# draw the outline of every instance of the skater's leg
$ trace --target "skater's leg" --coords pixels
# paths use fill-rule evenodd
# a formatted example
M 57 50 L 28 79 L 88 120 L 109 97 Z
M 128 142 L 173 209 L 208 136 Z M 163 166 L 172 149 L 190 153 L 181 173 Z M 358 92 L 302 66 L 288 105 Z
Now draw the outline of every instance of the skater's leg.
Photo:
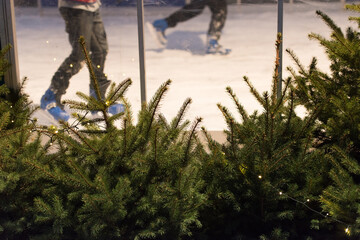
M 227 4 L 226 0 L 209 0 L 209 6 L 212 14 L 208 32 L 208 35 L 218 40 L 220 39 L 222 30 L 224 27 L 227 15 Z
M 227 15 L 227 4 L 226 0 L 209 0 L 209 6 L 212 14 L 208 32 L 207 41 L 207 48 L 206 52 L 210 54 L 221 54 L 225 55 L 230 53 L 230 51 L 232 50 L 223 48 L 218 42 L 219 38 L 220 39 L 223 27 L 224 27 Z
M 208 0 L 194 0 L 190 2 L 192 3 L 186 5 L 182 8 L 172 14 L 165 19 L 168 25 L 168 27 L 175 27 L 179 22 L 183 22 L 188 20 L 202 13 L 204 9 L 208 2 Z
M 101 98 L 103 99 L 105 95 L 107 89 L 110 84 L 110 82 L 107 78 L 106 74 L 104 74 L 104 66 L 106 58 L 108 51 L 108 44 L 105 30 L 103 22 L 99 11 L 95 12 L 93 28 L 91 42 L 91 59 L 100 90 Z M 90 87 L 90 95 L 95 96 L 94 88 L 91 80 Z
M 81 48 L 79 41 L 80 36 L 84 36 L 87 47 L 89 49 L 91 39 L 92 17 L 92 13 L 86 11 L 68 8 L 60 8 L 61 15 L 62 15 L 65 21 L 66 31 L 69 36 L 69 41 L 72 47 L 72 52 L 63 62 L 55 73 L 52 79 L 50 87 L 56 92 L 57 98 L 57 103 L 62 107 L 60 101 L 61 97 L 66 91 L 69 85 L 70 78 L 74 75 L 78 73 L 84 64 L 84 55 Z
M 107 40 L 106 33 L 100 12 L 99 10 L 94 13 L 94 19 L 92 35 L 91 40 L 91 59 L 94 70 L 95 75 L 97 80 L 100 93 L 100 96 L 104 101 L 105 97 L 106 91 L 109 86 L 111 82 L 104 73 L 105 62 L 108 51 L 108 44 Z M 117 114 L 124 111 L 126 107 L 122 104 L 118 103 L 114 103 L 109 107 L 108 112 L 112 114 Z M 94 83 L 91 79 L 89 88 L 90 92 L 90 96 L 97 98 L 95 91 Z M 96 112 L 92 112 L 92 114 L 96 115 Z
M 42 97 L 40 103 L 41 108 L 46 110 L 57 120 L 63 120 L 67 121 L 69 118 L 69 114 L 64 111 L 61 101 L 61 97 L 66 91 L 69 85 L 70 78 L 74 75 L 79 72 L 83 65 L 84 57 L 78 40 L 81 35 L 84 36 L 88 46 L 91 38 L 92 18 L 92 13 L 81 10 L 68 8 L 60 8 L 60 13 L 65 21 L 66 31 L 69 36 L 69 40 L 72 47 L 72 52 L 63 62 L 53 76 L 50 86 Z

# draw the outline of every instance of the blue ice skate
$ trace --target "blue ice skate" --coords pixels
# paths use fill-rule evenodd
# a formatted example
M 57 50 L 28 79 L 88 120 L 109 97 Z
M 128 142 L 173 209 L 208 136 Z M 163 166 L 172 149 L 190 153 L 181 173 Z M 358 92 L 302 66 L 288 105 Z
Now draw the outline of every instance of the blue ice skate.
M 124 112 L 125 112 L 125 106 L 124 104 L 116 103 L 116 102 L 110 106 L 109 107 L 107 112 L 110 114 L 114 115 L 117 114 Z M 96 98 L 97 98 L 96 95 L 95 90 L 90 87 L 90 96 Z M 91 113 L 93 116 L 94 117 L 98 117 L 100 116 L 98 111 L 91 111 Z M 104 98 L 103 94 L 104 96 L 105 94 L 104 89 L 102 89 L 101 97 Z
M 40 103 L 41 110 L 42 109 L 48 111 L 57 121 L 61 120 L 64 121 L 68 121 L 70 117 L 69 114 L 56 104 L 56 97 L 54 92 L 49 88 L 42 97 Z
M 215 54 L 226 55 L 230 53 L 231 51 L 231 49 L 227 49 L 222 47 L 218 42 L 216 39 L 210 38 L 208 41 L 207 47 L 206 54 Z
M 167 39 L 165 35 L 165 31 L 168 27 L 168 24 L 165 19 L 160 19 L 156 20 L 152 23 L 147 22 L 146 24 L 148 28 L 150 33 L 153 37 L 158 43 L 161 47 L 165 46 L 167 43 Z

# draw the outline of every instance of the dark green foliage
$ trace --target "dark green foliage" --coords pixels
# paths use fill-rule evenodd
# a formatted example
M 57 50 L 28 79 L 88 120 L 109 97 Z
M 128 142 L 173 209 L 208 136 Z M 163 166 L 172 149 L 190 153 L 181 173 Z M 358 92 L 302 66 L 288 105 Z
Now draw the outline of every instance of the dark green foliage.
M 29 102 L 27 96 L 21 92 L 13 93 L 9 99 L 10 91 L 4 84 L 0 87 L 0 239 L 26 239 L 29 234 L 36 229 L 33 217 L 33 198 L 41 193 L 39 187 L 43 182 L 39 176 L 34 175 L 32 167 L 27 163 L 33 159 L 41 159 L 45 151 L 41 146 L 40 135 L 32 131 L 36 129 L 34 122 L 30 121 L 31 110 L 29 107 Z M 0 59 L 0 77 L 10 65 L 3 59 L 4 53 Z
M 91 97 L 81 93 L 77 94 L 86 102 L 66 101 L 70 108 L 76 109 L 78 121 L 71 125 L 64 123 L 61 129 L 49 129 L 52 143 L 58 147 L 58 151 L 48 155 L 51 161 L 32 161 L 31 163 L 50 183 L 42 187 L 42 196 L 35 198 L 36 213 L 35 222 L 44 229 L 32 235 L 37 239 L 181 239 L 191 236 L 194 229 L 200 228 L 199 209 L 207 200 L 206 194 L 203 193 L 204 183 L 201 177 L 201 158 L 205 153 L 196 136 L 196 131 L 202 119 L 197 119 L 191 127 L 189 121 L 183 121 L 185 112 L 191 101 L 187 99 L 176 117 L 170 123 L 158 112 L 159 106 L 172 81 L 168 81 L 161 86 L 149 103 L 143 105 L 135 125 L 130 107 L 123 95 L 132 82 L 128 79 L 116 86 L 113 84 L 104 99 Z M 126 112 L 110 116 L 107 111 L 110 105 L 121 100 L 126 106 Z M 85 54 L 96 92 L 98 92 L 97 81 L 93 73 L 88 55 L 84 49 Z M 101 112 L 98 118 L 87 118 L 89 111 Z M 115 125 L 122 125 L 118 129 Z
M 192 122 L 183 119 L 191 100 L 187 99 L 174 119 L 168 122 L 158 109 L 170 85 L 170 80 L 163 84 L 148 103 L 144 103 L 135 123 L 130 105 L 124 96 L 131 83 L 130 79 L 111 86 L 105 98 L 101 99 L 95 76 L 85 47 L 84 52 L 97 96 L 95 98 L 79 92 L 82 102 L 66 101 L 70 108 L 76 109 L 76 120 L 73 124 L 62 123 L 61 127 L 38 127 L 34 121 L 29 120 L 32 111 L 26 95 L 18 93 L 9 99 L 9 89 L 0 85 L 0 239 L 180 239 L 332 239 L 359 238 L 360 195 L 359 134 L 360 103 L 358 88 L 360 73 L 359 33 L 351 28 L 344 34 L 327 15 L 317 12 L 332 30 L 330 41 L 314 33 L 309 36 L 324 45 L 331 61 L 331 75 L 318 71 L 315 58 L 308 68 L 303 67 L 292 52 L 288 50 L 299 69 L 298 73 L 289 67 L 292 77 L 285 80 L 282 94 L 277 97 L 278 77 L 278 61 L 275 65 L 271 92 L 260 94 L 245 76 L 244 80 L 263 110 L 249 115 L 229 86 L 226 90 L 238 109 L 234 116 L 225 105 L 217 104 L 227 123 L 225 145 L 214 141 L 206 129 L 202 128 L 208 143 L 203 147 L 197 136 L 201 118 Z M 108 114 L 108 107 L 120 101 L 126 106 L 126 111 L 113 116 Z M 301 119 L 294 111 L 299 104 L 307 108 L 307 115 Z M 0 58 L 0 76 L 9 64 Z M 276 46 L 278 52 L 281 39 L 278 35 Z M 358 11 L 360 7 L 353 5 L 347 8 Z M 99 112 L 97 117 L 91 117 L 90 112 Z M 360 23 L 359 18 L 350 18 Z
M 317 40 L 324 47 L 331 62 L 331 74 L 325 74 L 317 69 L 315 57 L 307 70 L 302 66 L 293 53 L 289 50 L 300 70 L 298 75 L 292 70 L 296 84 L 296 94 L 300 102 L 311 112 L 318 108 L 318 125 L 314 135 L 316 152 L 325 155 L 326 161 L 332 165 L 332 170 L 330 171 L 331 185 L 326 188 L 321 197 L 323 208 L 333 218 L 328 218 L 325 222 L 334 222 L 343 235 L 348 234 L 356 238 L 359 233 L 360 215 L 360 196 L 359 192 L 360 176 L 359 168 L 360 154 L 360 94 L 359 90 L 360 68 L 360 35 L 358 30 L 348 28 L 345 34 L 325 13 L 318 11 L 316 12 L 330 28 L 332 32 L 329 40 L 317 34 L 310 34 L 310 38 Z M 359 12 L 359 5 L 348 5 L 346 8 Z M 360 22 L 358 17 L 351 17 L 350 20 Z
M 181 239 L 192 234 L 193 229 L 201 227 L 198 217 L 199 208 L 206 202 L 206 195 L 202 193 L 204 183 L 200 177 L 201 157 L 204 153 L 202 146 L 198 142 L 195 132 L 201 119 L 196 120 L 189 129 L 189 121 L 182 122 L 184 114 L 190 102 L 188 99 L 175 119 L 170 124 L 157 112 L 159 104 L 168 88 L 170 81 L 161 86 L 150 102 L 139 112 L 138 123 L 134 125 L 131 115 L 129 104 L 126 112 L 121 119 L 122 129 L 116 129 L 110 117 L 103 117 L 102 120 L 108 121 L 104 130 L 97 132 L 96 125 L 86 124 L 84 131 L 74 131 L 69 135 L 64 131 L 60 131 L 53 135 L 53 140 L 60 145 L 60 154 L 54 154 L 51 162 L 41 165 L 36 162 L 38 169 L 47 169 L 45 174 L 53 179 L 55 185 L 43 190 L 48 193 L 44 197 L 35 199 L 39 214 L 36 220 L 47 226 L 51 226 L 49 233 L 44 232 L 41 236 L 57 235 L 61 239 Z M 70 107 L 86 106 L 86 104 L 71 102 Z M 119 84 L 124 86 L 127 82 Z M 73 128 L 68 127 L 69 131 Z M 95 100 L 86 98 L 91 101 Z
M 323 161 L 314 161 L 315 157 L 311 152 L 311 133 L 314 125 L 315 113 L 303 119 L 299 118 L 294 111 L 296 105 L 293 92 L 289 88 L 290 79 L 286 79 L 283 92 L 280 98 L 277 97 L 278 65 L 276 64 L 271 93 L 266 92 L 261 96 L 245 76 L 244 79 L 253 94 L 263 109 L 262 113 L 247 114 L 230 87 L 226 88 L 228 93 L 234 101 L 242 122 L 238 122 L 226 107 L 218 105 L 226 120 L 228 127 L 226 131 L 227 137 L 227 142 L 224 146 L 220 146 L 213 142 L 209 136 L 210 158 L 205 164 L 206 169 L 204 173 L 210 202 L 204 214 L 212 213 L 212 216 L 205 215 L 202 223 L 208 227 L 207 232 L 208 239 L 260 239 L 303 239 L 314 234 L 310 229 L 313 212 L 303 205 L 309 205 L 313 208 L 319 208 L 318 204 L 312 202 L 320 192 L 318 187 L 323 180 L 321 173 L 323 168 Z M 276 45 L 279 47 L 280 36 Z

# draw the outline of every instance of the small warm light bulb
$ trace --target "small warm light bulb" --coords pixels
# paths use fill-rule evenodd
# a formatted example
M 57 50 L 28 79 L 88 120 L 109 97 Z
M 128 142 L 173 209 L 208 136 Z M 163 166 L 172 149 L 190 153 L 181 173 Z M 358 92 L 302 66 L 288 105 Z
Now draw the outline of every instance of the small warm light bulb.
M 70 64 L 70 68 L 74 67 L 73 66 L 73 64 Z
M 284 193 L 280 192 L 279 191 L 279 195 L 282 195 Z
M 257 177 L 260 179 L 263 177 L 260 175 Z
M 310 199 L 307 199 L 307 202 L 310 202 Z
M 125 72 L 124 74 L 123 72 L 122 76 L 126 76 Z
M 350 231 L 349 228 L 346 228 L 345 231 L 348 235 Z
M 47 39 L 46 43 L 49 44 L 49 41 Z
M 99 65 L 97 65 L 97 68 L 101 68 L 101 66 Z
M 57 135 L 58 131 L 58 130 L 56 130 L 55 132 Z
M 56 58 L 53 58 L 54 63 L 56 60 Z
M 48 145 L 52 146 L 54 144 L 52 142 Z

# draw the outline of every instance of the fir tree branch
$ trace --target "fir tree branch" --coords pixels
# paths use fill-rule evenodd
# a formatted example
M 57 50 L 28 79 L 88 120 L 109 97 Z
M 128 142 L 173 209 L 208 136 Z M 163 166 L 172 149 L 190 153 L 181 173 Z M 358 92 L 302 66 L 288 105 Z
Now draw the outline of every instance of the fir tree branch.
M 89 54 L 86 48 L 85 38 L 82 36 L 80 36 L 79 43 L 81 44 L 82 48 L 85 58 L 87 66 L 89 70 L 92 82 L 94 86 L 95 94 L 96 92 L 97 99 L 101 99 L 100 89 L 98 83 L 93 67 L 93 66 L 90 59 Z
M 264 100 L 263 100 L 258 92 L 250 82 L 248 78 L 245 75 L 243 78 L 245 82 L 246 82 L 250 89 L 250 91 L 255 97 L 258 101 L 264 108 L 266 107 L 265 104 Z
M 231 87 L 228 86 L 226 89 L 226 90 L 228 93 L 232 98 L 235 103 L 238 110 L 240 114 L 241 115 L 244 122 L 248 121 L 249 117 L 245 109 L 240 103 L 238 99 L 235 94 L 231 88 Z
M 171 128 L 177 128 L 182 120 L 189 105 L 191 104 L 192 100 L 191 98 L 187 98 L 184 102 L 182 106 L 178 112 L 178 113 L 171 125 Z
M 184 163 L 185 165 L 188 161 L 188 158 L 191 147 L 191 143 L 194 135 L 195 135 L 196 130 L 199 124 L 201 123 L 202 119 L 201 117 L 200 117 L 196 119 L 190 132 L 187 142 L 187 146 L 185 150 L 185 154 L 184 159 L 183 166 L 185 166 Z
M 68 129 L 73 133 L 87 146 L 96 154 L 99 152 L 91 146 L 86 140 L 84 137 L 83 137 L 76 131 L 72 128 L 70 127 L 68 123 L 64 123 L 67 128 Z

